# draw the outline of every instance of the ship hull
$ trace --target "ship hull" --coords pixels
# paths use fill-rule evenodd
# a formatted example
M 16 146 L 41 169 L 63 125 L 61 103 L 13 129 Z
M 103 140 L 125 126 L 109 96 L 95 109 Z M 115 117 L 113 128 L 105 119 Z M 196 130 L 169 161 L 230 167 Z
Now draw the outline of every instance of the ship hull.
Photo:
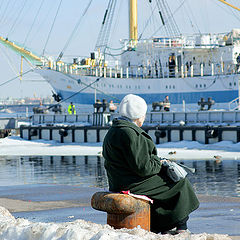
M 106 99 L 107 101 L 114 100 L 114 102 L 120 102 L 123 97 L 127 94 L 136 94 L 144 98 L 148 104 L 155 102 L 162 101 L 166 95 L 168 95 L 172 104 L 195 104 L 195 106 L 202 97 L 206 100 L 211 97 L 220 108 L 227 106 L 229 102 L 238 97 L 239 90 L 238 87 L 239 75 L 237 74 L 196 77 L 176 78 L 162 78 L 158 79 L 150 78 L 107 78 L 91 76 L 84 76 L 69 74 L 67 74 L 50 69 L 36 69 L 35 71 L 41 75 L 53 88 L 55 92 L 61 96 L 63 100 L 67 98 L 66 102 L 73 102 L 76 104 L 93 104 L 96 99 Z

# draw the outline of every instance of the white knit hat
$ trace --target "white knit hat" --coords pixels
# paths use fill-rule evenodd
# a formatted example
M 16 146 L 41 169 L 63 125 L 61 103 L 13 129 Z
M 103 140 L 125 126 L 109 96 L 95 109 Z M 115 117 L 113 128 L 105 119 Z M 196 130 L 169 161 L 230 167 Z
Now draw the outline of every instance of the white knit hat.
M 132 120 L 137 119 L 142 117 L 146 114 L 147 110 L 147 105 L 144 99 L 136 95 L 131 94 L 127 94 L 122 100 L 119 107 L 119 112 L 121 116 L 124 116 Z

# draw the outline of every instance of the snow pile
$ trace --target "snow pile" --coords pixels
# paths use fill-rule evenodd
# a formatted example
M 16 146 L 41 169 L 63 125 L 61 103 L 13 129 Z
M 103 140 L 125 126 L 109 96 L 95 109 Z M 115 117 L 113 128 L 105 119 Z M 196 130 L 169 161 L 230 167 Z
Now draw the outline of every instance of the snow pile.
M 83 155 L 97 155 L 102 149 L 102 143 L 81 143 L 83 144 L 75 143 L 60 143 L 55 141 L 39 140 L 30 140 L 32 141 L 25 140 L 17 136 L 12 136 L 6 138 L 0 139 L 0 149 L 1 147 L 0 155 L 4 156 L 9 155 L 18 155 L 16 156 L 25 155 L 23 156 L 39 155 L 43 156 L 44 155 L 66 156 Z
M 91 222 L 87 222 L 83 220 L 77 220 L 73 222 L 61 223 L 43 223 L 39 222 L 35 223 L 29 221 L 21 218 L 16 219 L 11 215 L 7 209 L 0 207 L 0 240 L 61 240 L 101 240 L 136 240 L 140 239 L 145 240 L 152 240 L 156 239 L 161 240 L 181 240 L 190 239 L 188 235 L 183 234 L 174 236 L 168 235 L 160 235 L 148 232 L 140 228 L 130 229 L 132 230 L 126 229 L 115 230 L 108 225 L 95 224 Z M 191 240 L 231 240 L 231 238 L 226 235 L 211 234 L 202 233 L 204 234 L 191 234 Z
M 3 156 L 11 155 L 12 156 L 35 156 L 39 155 L 44 156 L 48 155 L 63 156 L 68 156 L 101 155 L 102 149 L 102 143 L 60 143 L 55 141 L 39 140 L 30 140 L 32 141 L 25 140 L 17 136 L 13 136 L 1 139 L 0 140 L 0 155 Z M 212 144 L 202 144 L 198 142 L 194 141 L 181 141 L 179 142 L 169 142 L 162 144 L 157 145 L 158 155 L 162 157 L 179 160 L 202 160 L 213 159 L 216 155 L 223 160 L 231 160 L 235 159 L 236 160 L 240 159 L 240 143 L 235 144 L 230 141 L 224 141 Z M 171 155 L 170 153 L 175 153 Z

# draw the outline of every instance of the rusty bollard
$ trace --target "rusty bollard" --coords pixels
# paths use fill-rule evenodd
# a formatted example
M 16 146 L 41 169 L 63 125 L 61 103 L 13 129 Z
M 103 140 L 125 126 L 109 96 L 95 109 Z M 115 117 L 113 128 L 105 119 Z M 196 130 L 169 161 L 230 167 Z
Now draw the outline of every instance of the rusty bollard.
M 131 229 L 137 227 L 139 224 L 144 230 L 150 231 L 150 205 L 148 201 L 140 199 L 138 199 L 126 194 L 115 193 L 105 192 L 96 192 L 91 199 L 91 205 L 94 209 L 102 211 L 107 212 L 107 224 L 108 224 L 116 229 L 125 228 Z

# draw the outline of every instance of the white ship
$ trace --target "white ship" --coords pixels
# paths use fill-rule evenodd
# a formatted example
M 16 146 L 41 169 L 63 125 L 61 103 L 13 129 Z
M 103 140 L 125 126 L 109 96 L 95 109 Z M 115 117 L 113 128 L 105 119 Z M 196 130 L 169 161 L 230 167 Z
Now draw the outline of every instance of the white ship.
M 166 37 L 161 36 L 148 39 L 140 39 L 137 30 L 137 0 L 129 0 L 129 39 L 121 41 L 122 45 L 122 51 L 120 60 L 111 64 L 104 55 L 107 45 L 106 35 L 110 28 L 116 0 L 109 0 L 108 8 L 105 14 L 95 51 L 91 53 L 89 58 L 80 59 L 74 57 L 73 62 L 69 63 L 61 61 L 61 56 L 56 60 L 42 56 L 37 56 L 5 38 L 0 37 L 0 42 L 18 52 L 25 58 L 35 64 L 35 72 L 39 73 L 53 88 L 56 94 L 64 103 L 73 102 L 76 104 L 93 104 L 97 99 L 118 102 L 127 94 L 131 93 L 136 94 L 144 98 L 148 104 L 155 102 L 162 101 L 167 94 L 169 96 L 171 104 L 178 106 L 182 104 L 197 106 L 198 101 L 202 98 L 206 101 L 210 98 L 215 101 L 215 108 L 228 108 L 230 103 L 235 100 L 238 106 L 239 90 L 239 86 L 240 56 L 238 64 L 238 57 L 240 53 L 240 29 L 232 29 L 229 33 L 213 34 L 199 34 L 188 36 L 181 35 L 178 31 L 177 27 L 173 19 L 168 21 L 170 36 Z M 164 14 L 161 8 L 161 4 L 166 4 L 165 0 L 157 1 L 159 12 L 163 25 L 167 25 L 164 21 Z M 220 1 L 228 4 L 224 1 Z

